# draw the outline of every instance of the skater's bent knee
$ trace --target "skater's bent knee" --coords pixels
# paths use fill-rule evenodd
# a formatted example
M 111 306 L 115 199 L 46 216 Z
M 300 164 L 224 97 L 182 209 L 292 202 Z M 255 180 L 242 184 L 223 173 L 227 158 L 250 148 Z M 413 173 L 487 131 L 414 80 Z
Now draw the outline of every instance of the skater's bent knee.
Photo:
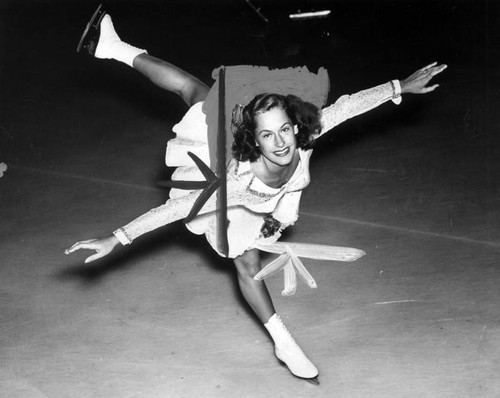
M 253 278 L 261 269 L 260 257 L 258 251 L 255 250 L 251 250 L 236 258 L 234 260 L 239 277 Z
M 178 94 L 180 95 L 189 106 L 191 106 L 201 101 L 205 100 L 207 96 L 209 91 L 209 87 L 204 84 L 196 79 L 187 79 Z

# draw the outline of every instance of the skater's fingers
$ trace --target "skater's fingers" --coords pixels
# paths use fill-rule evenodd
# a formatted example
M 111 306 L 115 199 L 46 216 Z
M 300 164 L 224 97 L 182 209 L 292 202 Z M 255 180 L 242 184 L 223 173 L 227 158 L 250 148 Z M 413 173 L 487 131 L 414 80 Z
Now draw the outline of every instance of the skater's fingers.
M 439 88 L 439 84 L 435 84 L 435 85 L 428 87 L 424 88 L 422 91 L 423 94 L 428 93 L 434 91 L 438 86 Z
M 430 73 L 432 77 L 437 75 L 442 72 L 447 68 L 447 66 L 446 64 L 435 67 L 431 69 Z
M 92 239 L 90 240 L 89 240 L 77 242 L 72 246 L 68 249 L 65 250 L 65 254 L 69 254 L 81 249 L 94 249 L 94 247 L 93 242 L 96 240 Z
M 434 62 L 420 69 L 421 71 L 425 71 L 432 67 L 433 67 L 438 64 L 436 63 L 438 62 Z

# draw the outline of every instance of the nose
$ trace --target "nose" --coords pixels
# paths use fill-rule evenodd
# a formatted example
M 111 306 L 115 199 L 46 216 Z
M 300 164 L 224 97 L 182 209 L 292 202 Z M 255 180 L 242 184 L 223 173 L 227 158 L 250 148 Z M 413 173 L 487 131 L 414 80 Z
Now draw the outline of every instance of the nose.
M 280 134 L 277 134 L 275 137 L 275 146 L 279 148 L 283 147 L 285 143 L 284 139 L 283 138 Z

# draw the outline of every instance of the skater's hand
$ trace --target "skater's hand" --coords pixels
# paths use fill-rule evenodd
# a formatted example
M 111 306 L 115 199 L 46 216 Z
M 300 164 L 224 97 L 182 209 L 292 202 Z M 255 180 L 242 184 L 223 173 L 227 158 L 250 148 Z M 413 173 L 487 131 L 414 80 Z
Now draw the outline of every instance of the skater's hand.
M 434 91 L 440 84 L 435 84 L 431 86 L 427 86 L 433 77 L 445 70 L 448 66 L 444 64 L 442 65 L 437 65 L 437 61 L 420 69 L 419 69 L 407 78 L 401 81 L 401 88 L 402 94 L 406 93 L 419 94 L 425 94 Z
M 115 235 L 110 235 L 110 236 L 102 238 L 86 240 L 75 243 L 71 248 L 65 250 L 65 254 L 69 254 L 81 249 L 87 249 L 96 251 L 96 253 L 86 258 L 85 263 L 88 263 L 103 257 L 109 254 L 115 247 L 119 242 Z

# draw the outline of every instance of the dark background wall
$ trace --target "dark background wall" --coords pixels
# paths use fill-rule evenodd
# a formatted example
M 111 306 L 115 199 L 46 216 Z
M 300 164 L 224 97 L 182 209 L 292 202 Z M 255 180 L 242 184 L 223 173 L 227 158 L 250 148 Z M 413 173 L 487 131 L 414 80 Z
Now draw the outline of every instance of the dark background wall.
M 267 24 L 243 1 L 128 1 L 110 0 L 106 5 L 122 38 L 136 45 L 147 48 L 150 53 L 169 60 L 187 69 L 210 84 L 210 71 L 220 64 L 260 64 L 278 67 L 308 64 L 311 69 L 323 65 L 329 69 L 332 82 L 332 99 L 345 92 L 350 92 L 397 77 L 402 78 L 417 68 L 435 60 L 451 65 L 440 80 L 444 87 L 454 92 L 446 97 L 451 106 L 456 96 L 468 96 L 470 104 L 457 99 L 457 105 L 469 110 L 480 124 L 490 110 L 490 96 L 498 95 L 499 7 L 497 2 L 485 0 L 412 1 L 408 0 L 320 1 L 257 1 L 253 3 L 269 19 Z M 134 72 L 116 63 L 99 63 L 74 52 L 82 30 L 98 2 L 84 1 L 25 0 L 21 1 L 3 1 L 0 7 L 0 159 L 15 163 L 25 158 L 34 159 L 41 154 L 46 146 L 66 146 L 86 141 L 86 134 L 79 120 L 86 126 L 92 115 L 92 105 L 116 103 L 116 113 L 127 113 L 127 106 L 141 110 L 148 118 L 164 123 L 166 128 L 180 117 L 184 109 L 181 104 L 135 76 Z M 329 18 L 317 21 L 291 22 L 288 17 L 289 12 L 326 8 L 333 10 Z M 460 89 L 464 82 L 471 82 L 481 89 L 481 95 L 470 95 Z

